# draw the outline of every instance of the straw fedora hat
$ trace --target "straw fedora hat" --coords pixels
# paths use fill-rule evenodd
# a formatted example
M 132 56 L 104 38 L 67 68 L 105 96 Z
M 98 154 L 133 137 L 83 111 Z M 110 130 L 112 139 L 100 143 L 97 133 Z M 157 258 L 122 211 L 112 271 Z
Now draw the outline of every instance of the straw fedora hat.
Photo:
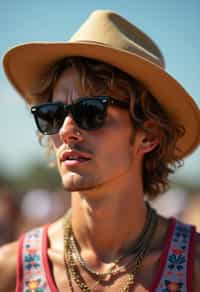
M 185 127 L 186 133 L 178 142 L 178 146 L 181 150 L 180 159 L 191 153 L 199 145 L 200 139 L 200 112 L 196 104 L 190 96 L 178 82 L 165 71 L 164 59 L 157 45 L 144 33 L 128 21 L 112 11 L 98 10 L 93 12 L 68 42 L 56 42 L 52 43 L 46 42 L 38 42 L 22 44 L 10 49 L 4 56 L 3 63 L 6 75 L 15 88 L 30 105 L 32 102 L 30 92 L 31 88 L 36 85 L 42 74 L 46 72 L 51 65 L 58 60 L 70 56 L 81 56 L 96 59 L 112 65 L 141 81 L 169 114 L 173 118 Z

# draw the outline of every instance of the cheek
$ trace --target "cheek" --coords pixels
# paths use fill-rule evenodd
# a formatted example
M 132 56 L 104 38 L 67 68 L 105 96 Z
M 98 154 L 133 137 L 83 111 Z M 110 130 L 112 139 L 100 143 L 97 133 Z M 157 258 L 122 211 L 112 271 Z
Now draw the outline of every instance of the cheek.
M 113 146 L 115 146 L 114 143 L 114 141 L 120 145 L 126 147 L 133 146 L 135 141 L 135 131 L 132 124 L 132 120 L 129 114 L 127 114 L 127 112 L 122 111 L 120 117 L 117 115 L 111 114 L 113 115 L 108 116 L 107 125 L 107 127 L 110 132 L 110 137 L 111 143 L 113 140 Z
M 120 117 L 111 113 L 108 117 L 106 131 L 110 132 L 107 135 L 106 133 L 107 139 L 101 139 L 106 143 L 107 145 L 107 143 L 111 145 L 111 153 L 115 152 L 114 154 L 121 156 L 125 155 L 124 154 L 132 152 L 132 148 L 134 147 L 135 137 L 135 132 L 132 125 L 132 121 L 130 117 L 126 112 L 122 111 L 121 115 Z
M 107 169 L 114 168 L 115 168 L 116 172 L 119 168 L 127 168 L 131 163 L 134 157 L 133 145 L 134 143 L 134 133 L 131 131 L 125 131 L 123 132 L 120 131 L 116 132 L 111 134 L 113 135 L 109 135 L 108 138 L 103 140 L 103 142 L 100 141 L 98 148 L 98 154 L 99 152 L 98 159 L 99 159 L 103 162 L 102 165 L 106 162 Z

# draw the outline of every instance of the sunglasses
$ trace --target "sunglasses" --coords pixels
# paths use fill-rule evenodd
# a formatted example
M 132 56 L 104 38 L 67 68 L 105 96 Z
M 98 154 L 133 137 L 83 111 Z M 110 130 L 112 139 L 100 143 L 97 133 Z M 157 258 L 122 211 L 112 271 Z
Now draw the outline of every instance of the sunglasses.
M 50 135 L 58 133 L 63 124 L 65 119 L 69 113 L 79 128 L 90 131 L 91 130 L 95 130 L 101 128 L 105 124 L 107 113 L 107 109 L 108 105 L 111 105 L 126 109 L 130 108 L 129 107 L 129 103 L 125 102 L 115 99 L 109 96 L 96 96 L 94 97 L 85 97 L 81 98 L 75 102 L 70 104 L 66 104 L 62 102 L 51 102 L 43 104 L 37 105 L 31 107 L 31 112 L 34 116 L 37 127 L 40 132 L 45 135 Z

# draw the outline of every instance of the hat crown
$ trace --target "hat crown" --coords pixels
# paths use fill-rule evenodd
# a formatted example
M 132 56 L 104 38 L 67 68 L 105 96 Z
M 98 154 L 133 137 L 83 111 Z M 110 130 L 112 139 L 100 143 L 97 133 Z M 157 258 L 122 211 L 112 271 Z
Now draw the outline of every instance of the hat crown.
M 103 10 L 95 10 L 89 17 L 82 25 L 76 33 L 71 37 L 70 42 L 96 42 L 100 44 L 112 47 L 119 50 L 124 50 L 129 53 L 133 53 L 150 61 L 159 66 L 163 68 L 165 67 L 165 62 L 162 54 L 160 50 L 153 40 L 148 37 L 144 32 L 139 29 L 134 25 L 119 15 L 111 11 Z

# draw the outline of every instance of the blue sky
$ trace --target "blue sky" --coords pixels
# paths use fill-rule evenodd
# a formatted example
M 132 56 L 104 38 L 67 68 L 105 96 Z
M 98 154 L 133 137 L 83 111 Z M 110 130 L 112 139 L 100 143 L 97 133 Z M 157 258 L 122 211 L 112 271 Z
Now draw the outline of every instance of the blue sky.
M 200 1 L 196 0 L 167 0 L 169 1 L 153 0 L 128 1 L 122 0 L 91 0 L 56 1 L 46 0 L 40 1 L 8 0 L 6 1 L 0 0 L 0 54 L 1 58 L 6 50 L 15 45 L 20 43 L 34 41 L 61 41 L 66 40 L 77 30 L 79 26 L 94 9 L 108 9 L 116 11 L 138 26 L 153 38 L 157 43 L 161 49 L 165 57 L 168 72 L 180 82 L 194 98 L 200 107 L 200 83 L 199 79 L 200 73 L 200 19 L 199 15 L 200 7 Z M 0 112 L 0 127 L 1 131 L 0 150 L 0 167 L 14 173 L 18 172 L 25 167 L 28 161 L 44 158 L 44 150 L 38 145 L 35 133 L 35 128 L 31 117 L 25 105 L 20 97 L 12 88 L 6 79 L 1 66 L 0 71 L 0 99 L 1 103 Z M 193 180 L 198 179 L 198 175 L 200 168 L 200 149 L 185 160 L 185 166 L 179 171 L 177 175 L 189 180 Z

